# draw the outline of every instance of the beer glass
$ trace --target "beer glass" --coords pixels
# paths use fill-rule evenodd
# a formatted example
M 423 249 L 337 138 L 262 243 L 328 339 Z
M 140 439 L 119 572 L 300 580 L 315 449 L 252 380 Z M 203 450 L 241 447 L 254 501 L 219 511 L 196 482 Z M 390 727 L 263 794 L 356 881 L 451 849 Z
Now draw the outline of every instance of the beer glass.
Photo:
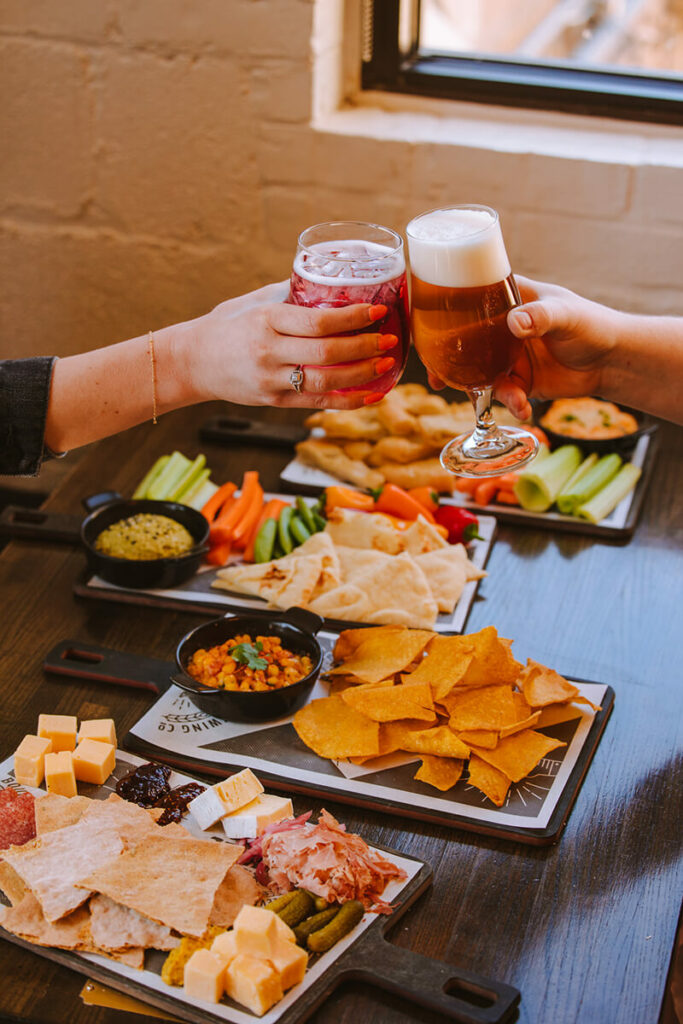
M 414 344 L 425 367 L 453 388 L 466 391 L 475 408 L 476 426 L 472 433 L 458 436 L 441 451 L 441 464 L 454 475 L 484 478 L 520 468 L 536 455 L 539 443 L 529 431 L 514 427 L 497 427 L 492 414 L 493 389 L 498 379 L 510 371 L 523 346 L 507 328 L 507 313 L 521 301 L 508 259 L 496 210 L 481 205 L 458 205 L 431 211 L 414 218 L 406 228 L 411 267 L 411 319 Z
M 372 393 L 385 394 L 398 382 L 406 363 L 410 339 L 408 295 L 403 240 L 396 232 L 375 224 L 352 221 L 320 223 L 304 230 L 299 237 L 290 283 L 288 302 L 307 307 L 335 308 L 358 303 L 387 306 L 387 313 L 382 319 L 362 329 L 362 333 L 378 332 L 395 335 L 398 341 L 382 355 L 395 358 L 391 368 L 372 380 Z M 367 384 L 339 390 L 344 393 L 370 390 Z

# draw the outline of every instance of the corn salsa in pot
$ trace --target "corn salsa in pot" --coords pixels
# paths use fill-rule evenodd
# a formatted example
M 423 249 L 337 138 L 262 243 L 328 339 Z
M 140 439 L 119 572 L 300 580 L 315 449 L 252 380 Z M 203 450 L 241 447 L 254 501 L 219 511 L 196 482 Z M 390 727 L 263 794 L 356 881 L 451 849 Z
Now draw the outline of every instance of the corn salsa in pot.
M 201 648 L 194 652 L 186 668 L 187 673 L 199 683 L 213 688 L 243 691 L 267 691 L 291 685 L 306 677 L 313 669 L 312 659 L 307 655 L 296 654 L 282 645 L 281 638 L 274 636 L 257 636 L 254 641 L 249 634 L 242 634 L 229 639 L 222 644 L 207 649 Z

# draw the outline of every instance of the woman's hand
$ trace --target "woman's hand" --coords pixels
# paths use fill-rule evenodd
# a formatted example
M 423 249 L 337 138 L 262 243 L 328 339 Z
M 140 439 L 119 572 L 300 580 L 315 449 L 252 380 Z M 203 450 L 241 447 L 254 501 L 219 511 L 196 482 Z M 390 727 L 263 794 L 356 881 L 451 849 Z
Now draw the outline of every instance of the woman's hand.
M 212 312 L 192 322 L 192 339 L 184 338 L 186 365 L 197 401 L 215 398 L 248 405 L 269 405 L 314 408 L 356 408 L 382 397 L 373 386 L 374 379 L 391 369 L 395 359 L 386 352 L 397 344 L 396 336 L 371 332 L 363 333 L 386 314 L 386 307 L 363 304 L 333 309 L 306 308 L 286 303 L 287 283 L 282 282 L 220 304 Z M 291 374 L 300 365 L 304 375 L 300 394 L 291 383 Z M 359 386 L 364 390 L 347 394 L 338 394 L 339 389 Z M 349 331 L 362 332 L 348 336 Z

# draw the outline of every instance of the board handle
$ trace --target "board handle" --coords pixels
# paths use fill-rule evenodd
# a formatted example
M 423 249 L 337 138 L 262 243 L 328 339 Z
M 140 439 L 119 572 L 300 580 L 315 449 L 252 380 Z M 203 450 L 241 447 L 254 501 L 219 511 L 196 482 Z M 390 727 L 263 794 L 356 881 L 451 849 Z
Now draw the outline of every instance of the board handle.
M 43 672 L 138 689 L 146 689 L 157 695 L 164 693 L 171 684 L 171 675 L 175 668 L 173 664 L 161 660 L 118 651 L 79 640 L 67 639 L 61 641 L 46 654 L 43 664 Z
M 462 1024 L 503 1024 L 519 1001 L 521 993 L 516 988 L 463 970 L 441 961 L 426 957 L 388 942 L 375 930 L 370 930 L 353 946 L 353 961 L 368 966 L 351 966 L 343 972 L 344 979 L 356 979 L 396 994 L 406 1000 L 435 1011 Z
M 308 430 L 300 426 L 273 422 L 266 422 L 234 416 L 219 415 L 205 422 L 200 429 L 199 435 L 202 440 L 231 444 L 236 441 L 246 444 L 291 447 L 308 437 Z
M 21 506 L 7 505 L 0 514 L 0 534 L 7 537 L 34 540 L 50 540 L 75 544 L 80 543 L 80 532 L 82 520 L 79 516 L 46 512 Z

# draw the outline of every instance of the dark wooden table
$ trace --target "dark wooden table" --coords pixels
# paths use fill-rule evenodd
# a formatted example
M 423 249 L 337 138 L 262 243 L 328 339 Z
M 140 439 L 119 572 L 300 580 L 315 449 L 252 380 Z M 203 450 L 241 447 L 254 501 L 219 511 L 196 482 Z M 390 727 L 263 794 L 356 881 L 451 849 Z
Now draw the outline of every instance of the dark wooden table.
M 526 1024 L 654 1024 L 660 1016 L 681 902 L 681 735 L 683 527 L 683 431 L 664 424 L 657 467 L 638 530 L 627 546 L 519 527 L 501 527 L 467 630 L 494 624 L 502 635 L 514 638 L 517 658 L 535 657 L 566 674 L 610 684 L 616 691 L 615 707 L 559 844 L 538 849 L 331 804 L 329 809 L 367 839 L 422 857 L 434 868 L 434 887 L 403 918 L 391 936 L 397 944 L 517 986 L 523 994 L 518 1019 Z M 72 637 L 170 659 L 177 639 L 199 620 L 192 614 L 76 600 L 71 590 L 85 563 L 79 550 L 44 543 L 12 542 L 0 556 L 0 593 L 2 600 L 0 748 L 6 757 L 26 732 L 34 731 L 38 712 L 70 713 L 83 717 L 114 716 L 123 735 L 149 706 L 146 695 L 85 683 L 50 681 L 41 672 L 42 655 L 61 638 Z M 205 450 L 216 479 L 239 479 L 244 468 L 258 466 L 265 486 L 274 490 L 289 453 L 281 449 L 227 449 L 198 443 L 198 425 L 216 410 L 206 406 L 165 416 L 157 427 L 144 426 L 92 447 L 46 505 L 56 512 L 79 512 L 81 496 L 112 487 L 127 495 L 156 457 L 177 447 L 190 455 Z M 146 1019 L 114 1010 L 84 1007 L 79 998 L 83 977 L 6 943 L 1 943 L 0 1017 L 18 1021 L 122 1024 Z M 339 991 L 312 1018 L 316 1023 L 434 1021 L 434 1013 L 417 1011 L 391 996 L 354 983 Z M 297 414 L 269 411 L 258 416 L 292 420 Z M 298 799 L 298 811 L 317 803 Z

